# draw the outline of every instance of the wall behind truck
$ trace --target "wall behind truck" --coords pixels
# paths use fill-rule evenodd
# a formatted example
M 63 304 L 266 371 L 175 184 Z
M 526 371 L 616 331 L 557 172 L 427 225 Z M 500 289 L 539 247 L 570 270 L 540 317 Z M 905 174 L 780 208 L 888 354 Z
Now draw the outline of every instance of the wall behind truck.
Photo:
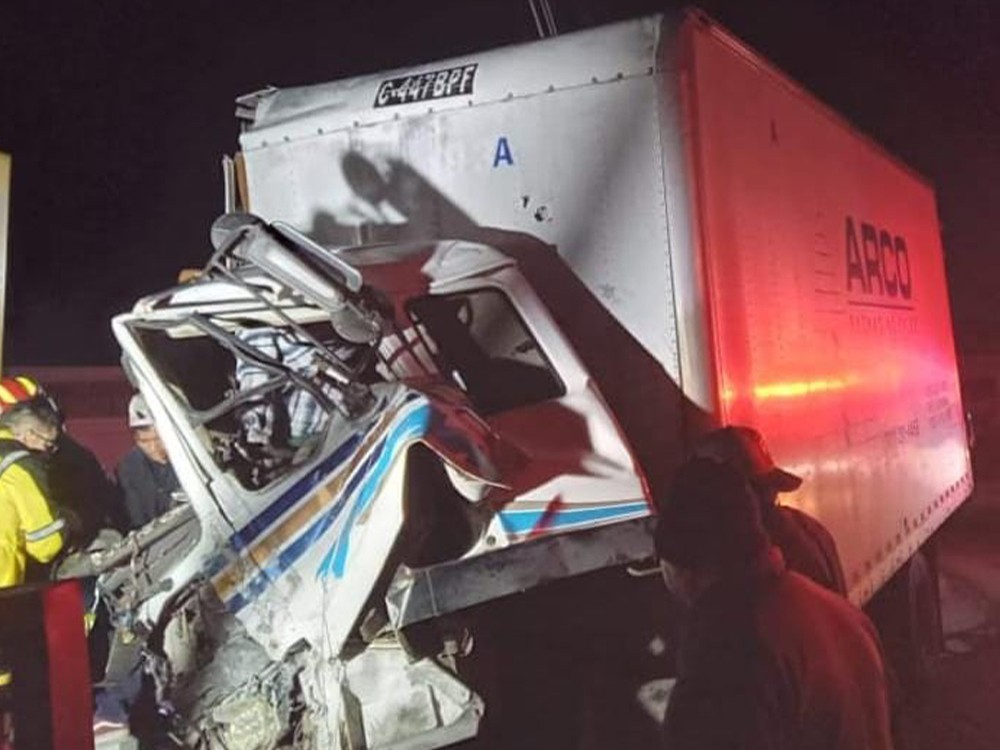
M 709 293 L 723 421 L 755 425 L 765 434 L 778 461 L 807 480 L 791 501 L 820 519 L 835 533 L 853 599 L 866 600 L 971 491 L 971 476 L 934 192 L 927 184 L 723 32 L 709 24 L 692 23 L 685 65 L 703 256 Z

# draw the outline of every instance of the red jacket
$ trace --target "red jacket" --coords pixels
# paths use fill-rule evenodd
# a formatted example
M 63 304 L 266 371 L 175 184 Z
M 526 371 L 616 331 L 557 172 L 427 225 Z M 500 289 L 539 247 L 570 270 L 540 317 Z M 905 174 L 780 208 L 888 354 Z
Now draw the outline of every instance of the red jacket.
M 892 748 L 888 692 L 880 644 L 873 625 L 857 607 L 797 573 L 786 570 L 780 551 L 773 547 L 747 572 L 718 583 L 701 595 L 689 614 L 681 643 L 677 683 L 670 699 L 665 726 L 665 747 L 674 750 L 885 750 Z
M 774 505 L 762 515 L 763 523 L 771 540 L 781 551 L 788 568 L 803 575 L 824 587 L 843 596 L 847 594 L 845 579 L 835 542 L 831 534 L 821 522 L 809 515 L 791 506 Z

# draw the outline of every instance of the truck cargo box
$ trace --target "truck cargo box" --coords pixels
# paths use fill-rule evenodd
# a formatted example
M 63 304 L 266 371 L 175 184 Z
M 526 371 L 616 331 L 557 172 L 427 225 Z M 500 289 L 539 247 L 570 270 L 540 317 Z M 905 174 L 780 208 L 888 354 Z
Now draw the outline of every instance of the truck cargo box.
M 821 519 L 837 538 L 852 598 L 865 601 L 969 494 L 972 488 L 935 198 L 930 185 L 703 15 L 693 13 L 653 17 L 510 48 L 313 87 L 266 91 L 243 100 L 247 124 L 241 139 L 248 206 L 266 218 L 289 221 L 321 241 L 440 236 L 495 239 L 501 232 L 524 233 L 555 249 L 626 336 L 608 340 L 595 325 L 569 333 L 623 425 L 655 492 L 660 492 L 694 434 L 711 422 L 753 425 L 765 433 L 777 460 L 807 480 L 789 501 Z M 569 329 L 573 314 L 560 314 L 560 288 L 538 290 Z

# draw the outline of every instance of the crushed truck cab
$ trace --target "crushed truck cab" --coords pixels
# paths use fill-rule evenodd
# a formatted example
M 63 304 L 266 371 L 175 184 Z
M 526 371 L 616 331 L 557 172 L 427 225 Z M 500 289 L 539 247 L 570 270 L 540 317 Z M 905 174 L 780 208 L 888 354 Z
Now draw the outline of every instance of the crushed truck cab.
M 124 541 L 156 575 L 105 573 L 103 582 L 120 619 L 139 631 L 162 631 L 163 689 L 193 739 L 221 732 L 228 748 L 241 747 L 242 726 L 266 727 L 276 740 L 292 730 L 294 695 L 307 709 L 315 747 L 337 747 L 345 736 L 364 736 L 367 747 L 394 747 L 437 734 L 436 745 L 474 735 L 482 703 L 448 668 L 444 644 L 423 654 L 404 638 L 407 626 L 554 580 L 649 556 L 645 523 L 651 508 L 637 464 L 598 389 L 511 258 L 489 246 L 453 241 L 325 250 L 283 224 L 268 225 L 254 217 L 228 215 L 216 223 L 217 251 L 199 280 L 144 300 L 112 323 L 128 368 L 153 414 L 186 496 L 164 517 Z M 191 659 L 203 640 L 215 651 L 204 664 Z M 445 634 L 442 640 L 460 643 L 462 633 Z M 594 540 L 611 523 L 608 540 Z

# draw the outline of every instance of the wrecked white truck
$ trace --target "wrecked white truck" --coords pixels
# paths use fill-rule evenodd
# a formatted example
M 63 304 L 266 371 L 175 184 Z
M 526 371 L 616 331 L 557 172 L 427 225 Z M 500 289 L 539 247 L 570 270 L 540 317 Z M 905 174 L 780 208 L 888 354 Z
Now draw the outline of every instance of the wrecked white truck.
M 456 242 L 360 247 L 331 254 L 284 224 L 267 225 L 247 215 L 228 215 L 215 225 L 220 247 L 198 281 L 143 300 L 113 322 L 129 371 L 147 399 L 186 494 L 177 507 L 106 556 L 128 557 L 128 565 L 104 574 L 100 584 L 119 624 L 142 632 L 161 694 L 190 745 L 223 748 L 269 748 L 292 737 L 304 747 L 432 747 L 473 736 L 483 709 L 481 699 L 454 674 L 454 659 L 472 648 L 468 629 L 444 630 L 416 645 L 406 639 L 409 626 L 565 576 L 572 576 L 649 555 L 643 524 L 616 526 L 609 535 L 560 536 L 562 532 L 648 517 L 650 508 L 639 471 L 595 385 L 510 258 L 487 246 Z M 512 544 L 524 547 L 516 556 L 502 554 Z
M 507 49 L 311 87 L 261 92 L 238 101 L 243 131 L 233 180 L 246 214 L 229 214 L 214 227 L 215 254 L 198 280 L 141 301 L 113 324 L 128 370 L 148 401 L 185 492 L 177 507 L 97 560 L 119 628 L 144 639 L 164 709 L 187 744 L 219 750 L 440 747 L 484 732 L 499 746 L 652 746 L 625 718 L 639 692 L 666 669 L 648 667 L 664 646 L 645 620 L 663 598 L 653 578 L 631 579 L 623 566 L 650 556 L 651 507 L 693 437 L 712 424 L 749 424 L 765 433 L 778 462 L 806 479 L 788 501 L 822 520 L 837 540 L 851 599 L 860 604 L 890 594 L 910 656 L 917 658 L 934 638 L 937 598 L 920 549 L 972 488 L 934 189 L 704 16 L 691 13 L 636 20 Z M 569 717 L 551 743 L 531 734 L 549 715 Z

